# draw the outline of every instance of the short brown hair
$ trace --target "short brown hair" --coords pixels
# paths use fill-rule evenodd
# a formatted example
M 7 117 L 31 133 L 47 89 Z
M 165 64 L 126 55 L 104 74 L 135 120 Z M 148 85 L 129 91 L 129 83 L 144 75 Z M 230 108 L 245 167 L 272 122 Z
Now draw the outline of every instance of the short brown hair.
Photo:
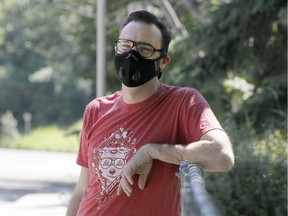
M 169 45 L 171 41 L 172 37 L 172 33 L 171 32 L 166 25 L 162 22 L 153 14 L 147 11 L 143 10 L 139 11 L 137 11 L 133 12 L 129 15 L 121 26 L 120 29 L 121 30 L 128 24 L 133 21 L 139 21 L 143 22 L 147 24 L 154 24 L 161 31 L 162 37 L 162 45 L 161 50 L 162 48 L 165 52 L 166 54 L 168 51 Z

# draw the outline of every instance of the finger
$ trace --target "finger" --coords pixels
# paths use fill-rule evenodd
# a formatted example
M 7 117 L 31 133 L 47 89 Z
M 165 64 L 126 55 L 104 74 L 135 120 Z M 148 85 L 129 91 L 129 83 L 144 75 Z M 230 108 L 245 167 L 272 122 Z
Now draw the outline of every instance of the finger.
M 125 174 L 125 176 L 130 185 L 133 185 L 134 184 L 133 177 L 131 175 Z
M 117 195 L 120 196 L 122 194 L 123 190 L 121 183 L 119 183 L 117 190 Z
M 127 178 L 125 177 L 127 176 L 123 176 L 120 181 L 117 191 L 117 195 L 120 195 L 123 191 L 128 197 L 131 196 L 132 191 L 132 187 L 131 187 L 129 182 Z
M 122 188 L 127 196 L 129 197 L 130 196 L 132 192 L 132 187 L 130 186 L 134 184 L 132 183 L 134 183 L 132 178 L 129 178 L 129 176 L 125 176 L 127 175 L 123 176 L 121 180 L 122 182 Z
M 123 192 L 129 197 L 130 197 L 132 192 L 132 188 L 130 187 L 131 188 L 127 188 L 123 186 L 120 184 L 119 185 L 117 189 L 117 196 L 120 196 Z
M 127 186 L 122 187 L 123 190 L 128 197 L 130 197 L 132 192 L 132 189 L 130 185 L 125 185 Z
M 139 176 L 138 185 L 139 189 L 143 190 L 145 187 L 148 175 L 149 174 L 144 174 Z

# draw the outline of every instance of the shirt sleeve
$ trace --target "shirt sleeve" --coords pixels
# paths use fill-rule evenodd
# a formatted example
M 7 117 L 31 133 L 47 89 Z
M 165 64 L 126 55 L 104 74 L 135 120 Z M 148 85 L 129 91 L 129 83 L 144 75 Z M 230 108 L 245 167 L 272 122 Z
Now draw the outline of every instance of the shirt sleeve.
M 193 90 L 188 93 L 185 98 L 182 116 L 182 120 L 184 123 L 185 133 L 187 137 L 186 140 L 189 142 L 193 142 L 198 141 L 206 133 L 211 130 L 218 129 L 223 130 L 220 124 L 215 115 L 211 109 L 208 103 L 205 99 L 197 90 Z
M 91 123 L 88 121 L 91 121 L 90 117 L 89 119 L 90 112 L 88 107 L 86 107 L 84 112 L 83 119 L 83 124 L 81 132 L 79 149 L 76 161 L 77 164 L 84 167 L 88 168 L 88 132 L 89 128 L 91 127 Z M 90 127 L 88 126 L 90 125 Z

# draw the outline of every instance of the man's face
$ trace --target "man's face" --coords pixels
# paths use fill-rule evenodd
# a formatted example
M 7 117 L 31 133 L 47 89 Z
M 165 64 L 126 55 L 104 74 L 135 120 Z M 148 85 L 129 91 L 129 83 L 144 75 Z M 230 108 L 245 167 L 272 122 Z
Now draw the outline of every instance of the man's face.
M 161 39 L 162 37 L 161 32 L 155 25 L 151 25 L 143 23 L 144 22 L 133 21 L 128 24 L 121 30 L 119 38 L 126 39 L 136 42 L 141 43 L 146 43 L 150 44 L 157 49 L 161 49 Z M 160 52 L 155 52 L 152 56 L 147 59 L 155 59 L 159 57 L 160 57 Z M 132 48 L 135 49 L 135 48 L 136 47 Z

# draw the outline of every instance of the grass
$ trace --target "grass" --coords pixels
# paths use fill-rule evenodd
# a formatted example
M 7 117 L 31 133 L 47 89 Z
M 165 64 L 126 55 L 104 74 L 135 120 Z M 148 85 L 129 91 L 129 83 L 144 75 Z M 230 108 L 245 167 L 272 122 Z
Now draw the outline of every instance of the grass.
M 23 149 L 42 150 L 53 151 L 77 152 L 79 144 L 80 134 L 72 134 L 70 133 L 76 130 L 80 130 L 81 126 L 81 120 L 76 123 L 68 128 L 60 128 L 59 126 L 53 125 L 45 126 L 33 129 L 30 133 L 20 135 L 17 139 L 2 141 L 0 147 L 14 148 Z

